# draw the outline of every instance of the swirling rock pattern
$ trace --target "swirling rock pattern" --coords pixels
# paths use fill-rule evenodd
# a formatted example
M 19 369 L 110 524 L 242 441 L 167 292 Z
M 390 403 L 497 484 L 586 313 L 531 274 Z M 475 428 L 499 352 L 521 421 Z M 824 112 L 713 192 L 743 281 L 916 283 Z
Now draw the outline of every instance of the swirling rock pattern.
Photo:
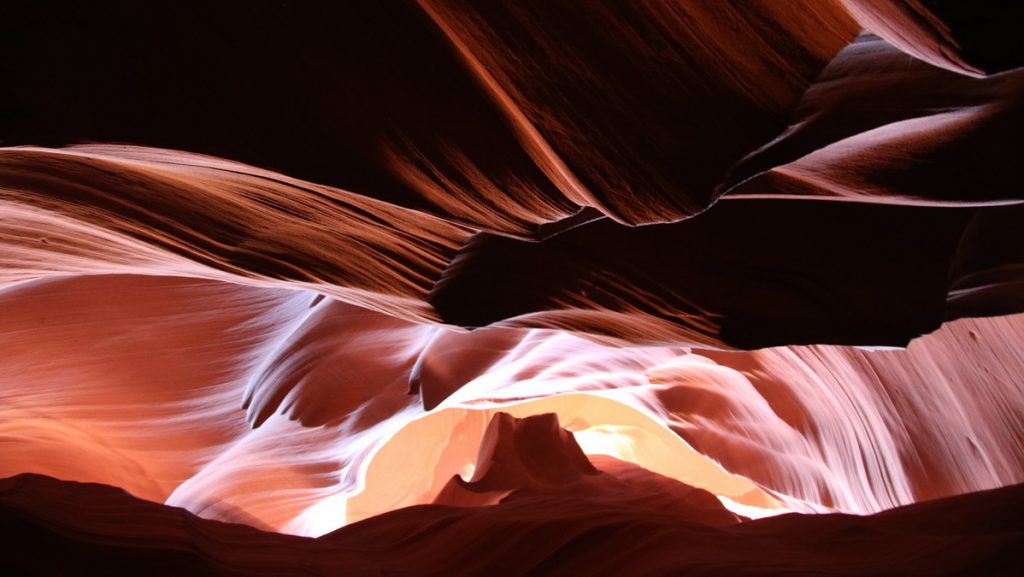
M 1024 49 L 999 3 L 892 0 L 464 3 L 410 0 L 359 5 L 227 5 L 9 6 L 0 18 L 0 442 L 5 527 L 79 559 L 118 559 L 114 571 L 160 559 L 171 572 L 287 574 L 304 555 L 308 572 L 388 570 L 471 574 L 502 565 L 511 574 L 683 571 L 961 574 L 968 571 L 1016 574 L 1009 551 L 1021 541 L 1016 486 L 1024 481 L 1024 242 L 1018 152 L 1021 148 Z M 81 565 L 37 564 L 21 554 L 18 571 L 88 572 Z M 654 554 L 685 539 L 687 555 Z M 892 561 L 874 565 L 860 558 L 868 549 Z

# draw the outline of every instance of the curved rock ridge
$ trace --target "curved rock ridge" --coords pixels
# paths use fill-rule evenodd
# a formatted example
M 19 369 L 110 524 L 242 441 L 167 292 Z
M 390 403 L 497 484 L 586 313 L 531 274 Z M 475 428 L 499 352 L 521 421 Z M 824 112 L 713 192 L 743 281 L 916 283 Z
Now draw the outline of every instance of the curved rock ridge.
M 392 574 L 412 575 L 500 573 L 506 575 L 548 575 L 572 573 L 596 575 L 657 575 L 715 571 L 736 575 L 779 575 L 803 572 L 821 575 L 1015 575 L 1023 569 L 1018 553 L 1023 537 L 1020 485 L 922 503 L 866 517 L 839 515 L 792 515 L 718 527 L 693 522 L 671 510 L 656 513 L 626 505 L 595 507 L 594 496 L 534 496 L 487 507 L 424 506 L 402 509 L 313 540 L 202 519 L 180 509 L 143 501 L 108 486 L 65 482 L 34 474 L 0 480 L 0 522 L 10 547 L 0 561 L 0 568 L 23 575 L 94 575 L 133 574 L 141 565 L 154 575 L 369 575 Z
M 1024 74 L 1020 70 L 981 79 L 959 75 L 911 58 L 876 36 L 863 34 L 834 58 L 805 93 L 784 132 L 733 167 L 729 178 L 719 187 L 731 198 L 813 198 L 894 204 L 973 206 L 1021 203 L 1013 161 L 1024 122 Z
M 791 347 L 736 354 L 676 347 L 615 347 L 555 331 L 497 328 L 468 333 L 408 322 L 306 292 L 249 287 L 198 279 L 133 276 L 80 276 L 22 284 L 0 291 L 0 427 L 5 457 L 0 475 L 36 472 L 67 479 L 118 485 L 138 497 L 184 507 L 205 517 L 299 534 L 318 535 L 395 508 L 433 502 L 454 474 L 471 479 L 488 421 L 500 411 L 521 419 L 553 412 L 587 455 L 608 455 L 740 504 L 765 510 L 873 512 L 922 500 L 1024 482 L 1022 354 L 1020 317 L 958 321 L 912 343 L 906 351 L 875 351 L 833 346 Z
M 1024 45 L 1013 31 L 1011 20 L 1005 17 L 1015 7 L 1012 2 L 1004 0 L 980 3 L 933 0 L 841 0 L 861 25 L 878 34 L 904 51 L 938 66 L 964 74 L 977 76 L 997 73 L 1024 65 Z
M 3 212 L 0 286 L 56 275 L 125 273 L 210 278 L 260 286 L 288 286 L 318 290 L 345 300 L 427 321 L 434 316 L 423 300 L 451 256 L 471 231 L 427 215 L 357 195 L 229 161 L 182 152 L 138 147 L 91 145 L 57 150 L 31 147 L 0 149 L 0 196 Z

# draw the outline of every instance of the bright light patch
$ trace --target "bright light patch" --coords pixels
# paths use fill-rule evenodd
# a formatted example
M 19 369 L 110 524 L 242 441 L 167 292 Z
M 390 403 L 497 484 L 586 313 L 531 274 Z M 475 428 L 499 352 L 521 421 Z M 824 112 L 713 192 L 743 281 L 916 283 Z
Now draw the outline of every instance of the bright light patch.
M 573 432 L 574 437 L 585 454 L 590 455 L 605 455 L 614 457 L 624 461 L 637 462 L 633 438 L 636 433 L 633 427 L 627 427 L 611 425 L 599 425 Z
M 765 508 L 742 504 L 724 496 L 716 495 L 719 500 L 725 508 L 736 514 L 752 519 L 757 519 L 785 514 L 793 511 L 786 508 Z
M 314 537 L 318 537 L 336 530 L 340 528 L 346 524 L 346 519 L 348 495 L 344 493 L 340 493 L 325 498 L 307 509 L 288 526 L 283 532 L 299 535 Z

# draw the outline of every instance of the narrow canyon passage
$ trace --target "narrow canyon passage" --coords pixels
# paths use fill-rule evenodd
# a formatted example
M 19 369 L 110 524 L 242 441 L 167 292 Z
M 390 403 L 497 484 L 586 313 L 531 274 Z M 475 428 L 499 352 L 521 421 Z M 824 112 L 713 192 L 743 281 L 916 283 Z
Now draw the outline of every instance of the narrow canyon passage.
M 45 1 L 0 6 L 0 573 L 18 575 L 567 575 L 1020 575 L 1024 529 L 1024 202 L 1019 164 L 1024 132 L 1024 45 L 1009 0 L 794 0 L 534 1 L 390 0 L 365 3 L 237 2 L 76 5 Z

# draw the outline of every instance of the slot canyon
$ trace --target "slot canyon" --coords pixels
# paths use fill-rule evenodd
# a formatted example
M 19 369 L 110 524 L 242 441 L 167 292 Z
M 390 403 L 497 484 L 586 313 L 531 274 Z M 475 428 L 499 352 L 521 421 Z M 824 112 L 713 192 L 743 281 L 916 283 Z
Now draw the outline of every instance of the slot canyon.
M 0 575 L 439 575 L 833 575 L 1024 576 L 1024 172 L 1024 47 L 1011 0 L 449 0 L 65 3 L 46 1 L 0 5 Z

